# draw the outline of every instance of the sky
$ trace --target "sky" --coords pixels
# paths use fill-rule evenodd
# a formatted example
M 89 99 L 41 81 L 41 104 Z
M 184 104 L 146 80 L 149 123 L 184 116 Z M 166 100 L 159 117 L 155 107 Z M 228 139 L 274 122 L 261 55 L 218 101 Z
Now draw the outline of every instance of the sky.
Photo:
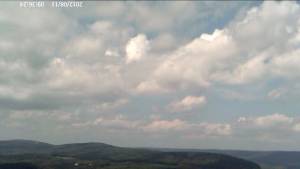
M 0 140 L 15 139 L 26 139 L 43 141 L 55 144 L 78 142 L 99 142 L 128 147 L 158 147 L 212 149 L 273 150 L 300 150 L 300 103 L 300 5 L 293 1 L 254 1 L 224 1 L 179 1 L 141 2 L 131 1 L 95 2 L 84 2 L 83 8 L 21 8 L 17 2 L 1 2 L 0 16 Z

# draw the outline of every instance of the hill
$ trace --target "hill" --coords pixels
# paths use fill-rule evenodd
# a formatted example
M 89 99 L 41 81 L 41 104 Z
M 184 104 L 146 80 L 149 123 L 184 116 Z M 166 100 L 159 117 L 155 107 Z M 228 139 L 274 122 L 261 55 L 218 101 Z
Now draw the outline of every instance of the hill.
M 209 151 L 215 153 L 220 153 L 230 155 L 241 158 L 253 161 L 259 163 L 267 169 L 295 169 L 300 169 L 300 160 L 299 162 L 300 156 L 300 152 L 282 151 L 235 151 L 231 150 L 233 151 Z
M 160 169 L 261 169 L 258 165 L 252 162 L 226 155 L 223 155 L 215 153 L 191 152 L 164 152 L 152 150 L 133 148 L 124 148 L 101 143 L 80 143 L 74 144 L 54 145 L 33 141 L 14 140 L 10 141 L 0 141 L 0 169 L 6 169 L 8 165 L 12 168 L 17 168 L 21 166 L 25 168 L 52 169 L 70 169 L 74 168 L 83 169 Z
M 207 152 L 212 153 L 223 154 L 228 155 L 247 160 L 252 161 L 260 165 L 262 169 L 300 169 L 300 152 L 294 151 L 253 151 L 231 150 L 210 150 L 188 149 L 156 149 L 154 150 L 159 150 L 165 152 L 187 152 L 185 151 L 192 152 Z
M 46 143 L 36 141 L 26 140 L 9 140 L 5 141 L 0 141 L 0 155 L 6 155 L 11 154 L 9 155 L 18 154 L 35 153 L 39 153 L 49 151 L 52 147 L 53 149 L 53 145 Z

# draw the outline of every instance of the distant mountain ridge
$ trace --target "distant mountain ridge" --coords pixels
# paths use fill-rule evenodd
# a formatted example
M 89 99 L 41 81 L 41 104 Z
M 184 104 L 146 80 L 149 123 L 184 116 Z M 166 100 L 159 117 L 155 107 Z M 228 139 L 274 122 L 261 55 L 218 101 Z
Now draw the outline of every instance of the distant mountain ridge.
M 185 151 L 192 152 L 207 152 L 212 153 L 223 154 L 232 156 L 252 161 L 257 163 L 261 165 L 263 169 L 265 168 L 268 169 L 300 169 L 300 152 L 298 151 L 261 151 L 239 150 L 222 150 L 206 149 L 208 150 L 202 149 L 179 149 L 173 148 L 175 149 L 169 148 L 154 148 L 154 149 L 166 152 L 187 152 Z
M 1 166 L 19 166 L 32 164 L 35 167 L 41 169 L 70 169 L 74 168 L 79 169 L 146 169 L 261 169 L 258 165 L 252 162 L 230 156 L 215 153 L 195 152 L 165 152 L 153 150 L 137 148 L 124 148 L 102 143 L 80 143 L 57 145 L 34 141 L 26 140 L 13 140 L 9 141 L 0 141 L 0 169 L 2 169 Z
M 44 151 L 48 151 L 50 149 L 54 147 L 54 145 L 37 141 L 25 140 L 2 140 L 4 141 L 0 141 L 0 155 L 7 154 L 12 154 L 10 155 L 16 154 L 35 153 L 40 153 Z
M 227 150 L 222 151 L 218 150 L 213 150 L 215 151 L 204 151 L 207 152 L 218 153 L 225 154 L 245 159 L 253 161 L 262 165 L 262 166 L 271 167 L 276 167 L 280 169 L 300 169 L 300 152 L 292 151 L 241 151 Z

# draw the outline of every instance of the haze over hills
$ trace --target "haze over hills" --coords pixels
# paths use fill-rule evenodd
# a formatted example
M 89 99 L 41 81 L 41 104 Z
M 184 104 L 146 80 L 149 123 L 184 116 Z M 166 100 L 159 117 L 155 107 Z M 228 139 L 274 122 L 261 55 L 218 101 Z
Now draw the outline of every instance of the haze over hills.
M 296 151 L 261 151 L 239 150 L 217 150 L 209 149 L 205 150 L 197 149 L 183 149 L 161 148 L 163 149 L 158 149 L 158 150 L 166 152 L 206 152 L 213 153 L 224 154 L 244 159 L 252 161 L 258 164 L 264 169 L 299 169 L 300 167 L 300 152 Z
M 91 169 L 115 169 L 113 168 L 122 169 L 184 169 L 182 168 L 194 169 L 261 169 L 258 165 L 252 162 L 231 156 L 214 153 L 196 152 L 166 152 L 154 150 L 135 148 L 123 148 L 101 143 L 81 143 L 58 145 L 53 145 L 45 143 L 25 140 L 14 140 L 10 141 L 0 141 L 0 169 L 64 169 L 68 168 Z
M 288 169 L 299 169 L 300 167 L 300 160 L 299 162 L 300 156 L 300 152 L 288 151 L 244 151 L 224 150 L 214 150 L 210 151 L 204 151 L 207 152 L 218 153 L 225 154 L 245 159 L 256 162 L 262 166 L 265 166 L 265 168 Z

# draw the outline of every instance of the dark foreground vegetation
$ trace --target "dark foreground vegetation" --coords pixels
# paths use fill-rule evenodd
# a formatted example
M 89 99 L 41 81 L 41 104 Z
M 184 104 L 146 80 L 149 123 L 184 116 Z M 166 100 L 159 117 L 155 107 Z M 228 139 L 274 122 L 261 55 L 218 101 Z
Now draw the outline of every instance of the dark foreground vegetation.
M 258 165 L 252 162 L 226 155 L 223 155 L 215 153 L 191 152 L 165 152 L 154 150 L 127 148 L 122 148 L 100 143 L 84 143 L 76 144 L 54 145 L 39 142 L 18 140 L 12 141 L 0 141 L 0 169 L 261 169 Z

